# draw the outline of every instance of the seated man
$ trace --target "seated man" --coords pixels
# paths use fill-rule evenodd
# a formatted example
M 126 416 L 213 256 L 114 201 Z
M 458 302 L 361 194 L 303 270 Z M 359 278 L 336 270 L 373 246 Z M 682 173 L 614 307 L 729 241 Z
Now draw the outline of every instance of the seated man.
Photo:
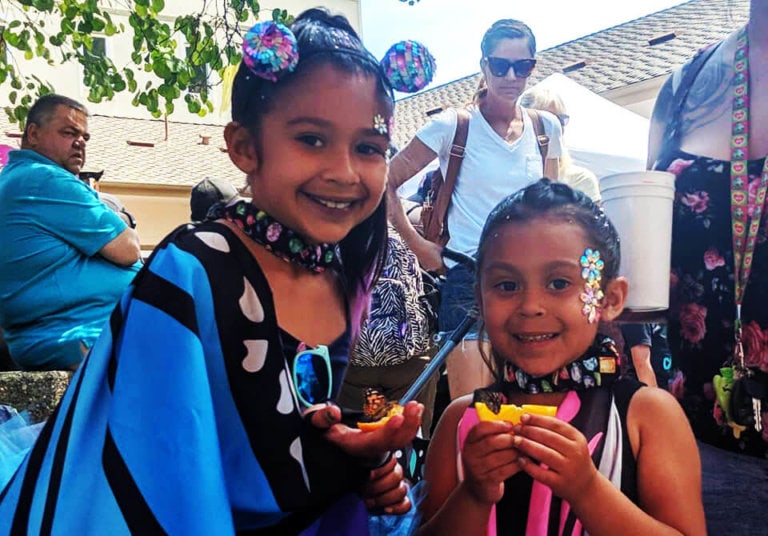
M 31 108 L 22 140 L 22 149 L 10 152 L 7 164 L 0 173 L 0 268 L 0 322 L 13 359 L 22 369 L 35 370 L 76 368 L 96 339 L 121 295 L 139 269 L 140 247 L 137 233 L 126 225 L 120 217 L 101 202 L 96 192 L 77 177 L 85 161 L 88 132 L 88 112 L 80 103 L 59 95 L 44 95 Z

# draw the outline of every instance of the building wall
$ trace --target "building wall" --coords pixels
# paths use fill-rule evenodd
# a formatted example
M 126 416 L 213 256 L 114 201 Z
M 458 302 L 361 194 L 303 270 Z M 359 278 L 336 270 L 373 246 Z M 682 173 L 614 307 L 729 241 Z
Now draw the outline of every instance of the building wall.
M 180 225 L 190 222 L 190 199 L 191 187 L 177 186 L 142 185 L 106 182 L 100 185 L 100 190 L 117 196 L 129 212 L 133 215 L 137 223 L 136 229 L 139 234 L 142 250 L 150 251 L 171 231 Z

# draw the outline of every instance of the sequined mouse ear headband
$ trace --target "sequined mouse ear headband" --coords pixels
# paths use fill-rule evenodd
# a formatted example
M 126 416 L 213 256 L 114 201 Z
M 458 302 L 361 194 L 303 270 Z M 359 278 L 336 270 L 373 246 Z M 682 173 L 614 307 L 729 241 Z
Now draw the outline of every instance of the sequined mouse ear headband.
M 292 31 L 286 26 L 280 23 L 272 21 L 263 21 L 255 24 L 245 35 L 242 46 L 243 61 L 252 73 L 261 78 L 274 82 L 281 76 L 294 70 L 299 58 L 297 41 Z
M 252 73 L 258 77 L 275 82 L 281 77 L 294 70 L 299 60 L 299 52 L 296 38 L 290 28 L 280 23 L 272 21 L 264 21 L 255 24 L 246 34 L 243 43 L 243 61 Z M 395 90 L 409 93 L 421 90 L 432 81 L 436 66 L 434 58 L 423 44 L 412 40 L 405 40 L 391 46 L 379 64 L 383 75 Z M 360 56 L 361 52 L 355 48 L 348 33 L 336 28 L 330 30 L 334 33 L 335 47 L 327 52 L 343 52 Z

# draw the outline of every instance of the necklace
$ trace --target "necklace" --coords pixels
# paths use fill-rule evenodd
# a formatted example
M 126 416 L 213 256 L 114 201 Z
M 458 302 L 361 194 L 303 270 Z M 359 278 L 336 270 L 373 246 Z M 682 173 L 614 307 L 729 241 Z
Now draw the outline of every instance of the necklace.
M 768 189 L 768 158 L 766 158 L 756 193 L 753 214 L 749 216 L 749 197 L 748 154 L 750 121 L 749 116 L 749 48 L 747 26 L 739 32 L 734 62 L 731 148 L 731 211 L 734 265 L 734 297 L 736 309 L 734 327 L 735 344 L 734 349 L 734 363 L 739 369 L 744 370 L 744 357 L 742 341 L 742 330 L 741 307 L 745 290 L 749 279 L 756 242 Z
M 245 233 L 254 241 L 282 260 L 301 266 L 314 273 L 321 273 L 327 269 L 339 266 L 340 262 L 338 246 L 331 243 L 309 244 L 302 235 L 280 223 L 264 211 L 259 209 L 249 202 L 243 200 L 228 206 L 217 206 L 212 209 L 209 219 L 215 219 L 222 218 L 234 224 Z
M 619 353 L 615 342 L 609 337 L 598 334 L 592 344 L 582 356 L 552 373 L 541 376 L 533 376 L 521 369 L 508 362 L 505 366 L 504 375 L 504 380 L 501 384 L 502 392 L 514 392 L 530 394 L 536 394 L 580 390 L 609 385 L 618 374 L 618 367 Z

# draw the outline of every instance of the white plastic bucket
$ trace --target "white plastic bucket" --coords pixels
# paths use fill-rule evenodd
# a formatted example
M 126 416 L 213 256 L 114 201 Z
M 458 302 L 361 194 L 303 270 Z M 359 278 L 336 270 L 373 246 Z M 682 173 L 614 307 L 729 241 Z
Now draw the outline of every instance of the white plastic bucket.
M 603 205 L 606 213 L 618 231 L 621 242 L 621 255 L 620 274 L 628 279 L 630 288 L 625 308 L 637 312 L 666 310 L 669 305 L 669 288 L 671 257 L 672 216 L 675 177 L 672 173 L 660 171 L 640 171 L 619 173 L 604 177 L 599 181 Z

